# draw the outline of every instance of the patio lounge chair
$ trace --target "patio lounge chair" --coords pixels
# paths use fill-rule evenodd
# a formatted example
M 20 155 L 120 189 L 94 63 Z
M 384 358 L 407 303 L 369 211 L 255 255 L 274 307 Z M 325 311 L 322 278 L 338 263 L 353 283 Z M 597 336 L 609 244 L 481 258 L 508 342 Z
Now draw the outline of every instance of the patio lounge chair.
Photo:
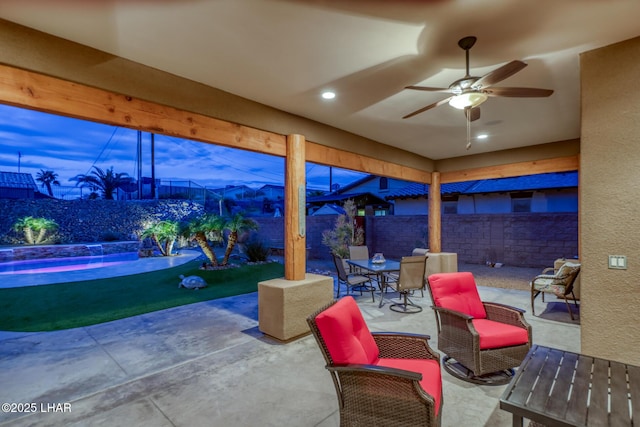
M 581 264 L 577 263 L 565 262 L 558 270 L 555 274 L 546 274 L 555 268 L 550 267 L 543 270 L 542 274 L 535 277 L 531 282 L 531 302 L 532 314 L 535 314 L 534 300 L 540 294 L 542 294 L 542 300 L 544 303 L 544 293 L 551 293 L 564 300 L 566 304 L 571 320 L 575 320 L 568 300 L 571 298 L 577 307 L 577 300 L 573 291 L 574 284 L 580 272 Z
M 334 384 L 338 399 L 341 426 L 441 426 L 442 384 L 439 355 L 431 349 L 428 343 L 429 336 L 411 334 L 389 333 L 371 333 L 354 299 L 348 296 L 329 304 L 307 318 L 311 330 L 320 348 Z
M 463 380 L 477 384 L 494 385 L 507 384 L 514 374 L 513 368 L 519 366 L 531 347 L 532 331 L 531 327 L 524 318 L 524 310 L 500 304 L 481 301 L 473 275 L 469 272 L 433 274 L 429 276 L 427 284 L 434 304 L 433 308 L 438 328 L 438 349 L 444 353 L 443 366 L 449 373 Z

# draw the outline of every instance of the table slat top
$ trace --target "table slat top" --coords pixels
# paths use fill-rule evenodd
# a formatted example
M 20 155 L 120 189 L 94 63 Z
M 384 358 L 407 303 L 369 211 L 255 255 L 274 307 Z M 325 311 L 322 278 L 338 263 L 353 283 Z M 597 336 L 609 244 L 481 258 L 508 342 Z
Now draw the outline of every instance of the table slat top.
M 525 358 L 513 379 L 505 390 L 500 400 L 500 408 L 511 412 L 516 416 L 524 417 L 551 426 L 632 426 L 634 422 L 640 425 L 640 367 L 546 347 L 535 344 Z

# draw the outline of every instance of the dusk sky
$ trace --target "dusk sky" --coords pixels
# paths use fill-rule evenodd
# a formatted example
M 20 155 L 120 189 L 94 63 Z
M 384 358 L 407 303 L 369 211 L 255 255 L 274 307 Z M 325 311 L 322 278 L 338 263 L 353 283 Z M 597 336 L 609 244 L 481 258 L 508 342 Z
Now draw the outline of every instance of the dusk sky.
M 61 186 L 74 186 L 75 182 L 68 180 L 76 175 L 90 173 L 94 165 L 105 170 L 113 166 L 115 172 L 124 172 L 135 179 L 137 175 L 137 131 L 8 106 L 0 104 L 0 171 L 32 173 L 34 180 L 41 169 L 54 171 L 58 175 Z M 155 177 L 164 181 L 191 181 L 210 188 L 244 184 L 257 189 L 264 184 L 284 185 L 284 158 L 234 149 L 156 134 L 155 139 Z M 308 189 L 329 190 L 329 167 L 307 163 L 306 171 Z M 151 176 L 150 133 L 142 133 L 143 176 Z M 343 186 L 363 176 L 361 173 L 333 168 L 333 182 Z

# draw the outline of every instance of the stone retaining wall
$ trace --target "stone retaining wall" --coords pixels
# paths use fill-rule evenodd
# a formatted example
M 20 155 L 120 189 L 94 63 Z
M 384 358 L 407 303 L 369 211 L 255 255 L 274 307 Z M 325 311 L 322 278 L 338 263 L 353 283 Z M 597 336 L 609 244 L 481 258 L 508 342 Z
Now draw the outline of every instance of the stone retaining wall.
M 6 248 L 0 249 L 0 263 L 4 262 L 17 261 L 36 259 L 79 257 L 109 255 L 123 253 L 137 253 L 140 247 L 140 241 L 123 241 L 121 242 L 106 242 L 87 244 L 59 245 L 31 245 Z
M 204 212 L 202 205 L 188 200 L 147 200 L 137 201 L 97 200 L 73 200 L 69 201 L 55 199 L 33 200 L 14 200 L 0 199 L 0 245 L 16 245 L 22 243 L 23 235 L 12 230 L 12 225 L 20 218 L 26 216 L 43 217 L 54 221 L 60 226 L 52 243 L 82 243 L 101 242 L 107 240 L 137 240 L 145 225 L 160 220 L 180 220 L 190 216 L 198 216 Z

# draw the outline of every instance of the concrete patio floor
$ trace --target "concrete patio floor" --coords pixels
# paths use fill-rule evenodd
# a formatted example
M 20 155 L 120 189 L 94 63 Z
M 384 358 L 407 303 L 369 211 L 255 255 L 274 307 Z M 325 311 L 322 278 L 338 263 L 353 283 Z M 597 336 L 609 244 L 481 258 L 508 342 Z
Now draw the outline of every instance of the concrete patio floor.
M 0 403 L 33 404 L 34 413 L 0 412 L 0 426 L 227 426 L 314 426 L 331 427 L 339 425 L 338 406 L 334 388 L 315 340 L 309 335 L 285 344 L 262 334 L 258 328 L 257 292 L 245 295 L 184 306 L 92 326 L 55 332 L 35 333 L 0 332 Z M 443 371 L 444 401 L 442 423 L 443 427 L 511 426 L 511 415 L 499 409 L 499 398 L 506 386 L 480 386 L 461 381 Z M 569 319 L 564 303 L 551 301 L 548 311 L 537 317 L 530 315 L 529 292 L 480 286 L 481 298 L 520 307 L 528 311 L 526 318 L 532 324 L 534 343 L 572 351 L 580 351 L 580 324 L 549 319 Z M 402 314 L 389 311 L 389 303 L 378 309 L 378 294 L 373 304 L 369 293 L 356 298 L 372 331 L 401 331 L 432 335 L 432 348 L 437 349 L 436 325 L 429 296 L 412 298 L 425 309 L 420 314 Z M 537 302 L 536 308 L 542 313 L 545 304 Z

